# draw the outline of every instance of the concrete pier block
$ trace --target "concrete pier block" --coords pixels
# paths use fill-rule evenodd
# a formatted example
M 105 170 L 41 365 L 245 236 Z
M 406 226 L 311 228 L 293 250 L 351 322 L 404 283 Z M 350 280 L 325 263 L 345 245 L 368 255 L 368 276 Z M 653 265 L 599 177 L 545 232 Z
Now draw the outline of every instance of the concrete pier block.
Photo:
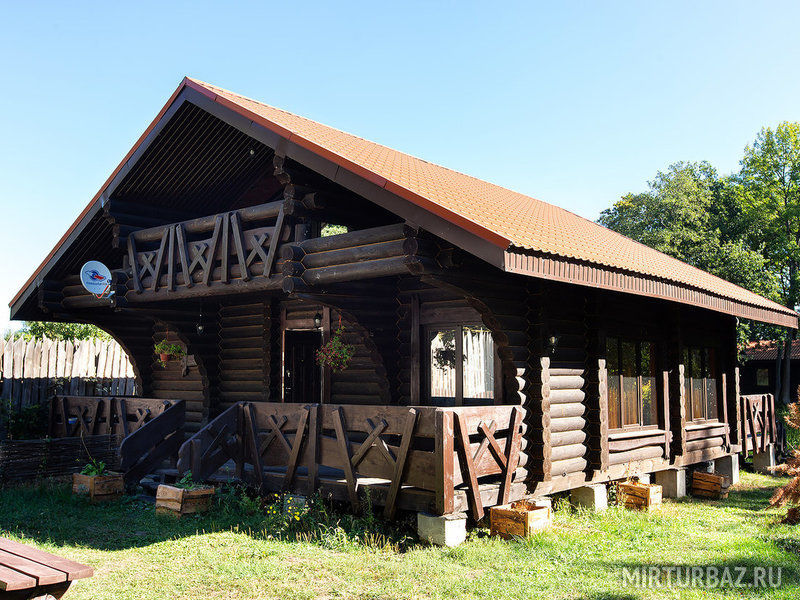
M 728 478 L 732 486 L 740 482 L 739 471 L 739 458 L 738 454 L 733 454 L 715 460 L 715 472 Z
M 419 538 L 432 544 L 440 546 L 453 547 L 458 546 L 466 540 L 467 528 L 466 529 L 467 520 L 466 515 L 461 513 L 438 516 L 425 513 L 417 513 L 417 531 Z
M 573 505 L 579 507 L 583 507 L 591 509 L 597 512 L 602 512 L 606 510 L 608 506 L 607 491 L 605 484 L 594 484 L 574 489 L 570 491 L 570 500 Z
M 756 472 L 764 474 L 773 474 L 769 467 L 775 467 L 777 464 L 774 446 L 770 445 L 765 452 L 754 452 L 753 457 L 753 467 Z
M 661 471 L 655 472 L 655 483 L 662 486 L 662 496 L 666 498 L 681 498 L 687 495 L 687 468 L 674 468 Z

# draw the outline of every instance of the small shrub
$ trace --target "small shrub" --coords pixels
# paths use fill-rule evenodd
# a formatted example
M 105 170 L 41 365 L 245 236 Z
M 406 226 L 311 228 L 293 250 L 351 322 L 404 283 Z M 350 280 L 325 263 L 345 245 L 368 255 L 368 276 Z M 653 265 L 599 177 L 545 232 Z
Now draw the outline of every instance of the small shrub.
M 93 459 L 90 458 L 89 463 L 86 464 L 81 471 L 81 474 L 89 476 L 96 477 L 103 476 L 108 474 L 107 467 L 105 462 Z
M 173 486 L 179 488 L 188 490 L 192 490 L 204 487 L 204 484 L 194 481 L 191 471 L 187 471 L 183 476 L 183 477 L 173 484 Z
M 14 440 L 37 439 L 45 437 L 47 433 L 47 406 L 42 404 L 35 404 L 16 409 L 12 400 L 1 400 L 0 405 L 0 430 L 4 431 L 6 439 Z

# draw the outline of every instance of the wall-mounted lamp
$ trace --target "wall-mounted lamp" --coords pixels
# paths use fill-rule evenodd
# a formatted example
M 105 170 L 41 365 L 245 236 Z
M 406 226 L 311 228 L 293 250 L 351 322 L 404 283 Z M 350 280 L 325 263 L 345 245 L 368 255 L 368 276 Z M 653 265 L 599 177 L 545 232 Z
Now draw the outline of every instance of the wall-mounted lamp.
M 322 326 L 322 316 L 319 312 L 314 315 L 314 326 L 318 328 Z
M 549 348 L 551 354 L 554 354 L 559 341 L 559 335 L 557 334 L 553 334 L 548 338 L 548 342 Z
M 198 322 L 197 320 L 196 328 L 197 334 L 200 335 L 204 332 L 203 315 L 202 308 L 201 306 L 199 313 Z

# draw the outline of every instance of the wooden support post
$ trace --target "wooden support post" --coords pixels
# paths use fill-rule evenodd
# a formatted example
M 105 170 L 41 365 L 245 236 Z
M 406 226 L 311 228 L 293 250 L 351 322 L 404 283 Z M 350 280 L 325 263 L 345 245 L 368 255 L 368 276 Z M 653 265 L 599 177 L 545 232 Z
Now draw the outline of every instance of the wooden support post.
M 443 409 L 438 409 L 435 414 L 435 438 L 436 482 L 436 508 L 438 514 L 451 514 L 454 509 L 454 435 L 453 412 Z
M 728 396 L 727 373 L 723 372 L 721 378 L 722 392 L 723 422 L 725 425 L 725 433 L 724 437 L 725 441 L 725 447 L 726 451 L 730 451 L 731 442 L 730 441 L 730 426 L 728 416 Z
M 665 430 L 664 443 L 664 459 L 670 459 L 671 434 L 670 411 L 670 397 L 669 393 L 670 389 L 669 380 L 669 371 L 665 369 L 662 373 L 662 410 L 663 426 Z

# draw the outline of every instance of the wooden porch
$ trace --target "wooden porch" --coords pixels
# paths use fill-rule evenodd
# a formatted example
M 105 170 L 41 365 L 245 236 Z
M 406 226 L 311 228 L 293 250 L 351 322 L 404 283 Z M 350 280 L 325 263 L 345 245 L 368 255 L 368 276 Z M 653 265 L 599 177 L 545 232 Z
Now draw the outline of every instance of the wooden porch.
M 527 462 L 523 435 L 525 410 L 514 406 L 458 407 L 451 408 L 265 403 L 241 402 L 229 408 L 191 438 L 179 450 L 178 471 L 190 470 L 197 480 L 206 480 L 225 467 L 265 491 L 285 491 L 308 495 L 315 493 L 348 502 L 357 511 L 367 493 L 374 504 L 384 506 L 384 514 L 391 519 L 399 509 L 445 514 L 469 510 L 476 519 L 483 517 L 485 507 L 522 497 L 526 492 L 522 470 Z

